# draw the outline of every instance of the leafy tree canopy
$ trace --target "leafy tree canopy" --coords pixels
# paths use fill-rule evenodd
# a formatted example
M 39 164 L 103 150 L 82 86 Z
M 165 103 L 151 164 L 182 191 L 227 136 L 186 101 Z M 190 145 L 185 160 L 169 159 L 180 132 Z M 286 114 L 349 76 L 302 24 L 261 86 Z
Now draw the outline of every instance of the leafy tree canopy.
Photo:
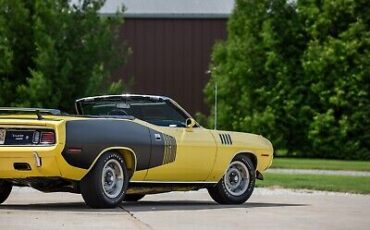
M 205 90 L 209 104 L 213 106 L 214 84 L 218 84 L 218 123 L 220 128 L 259 133 L 271 139 L 277 151 L 299 156 L 350 159 L 370 159 L 370 4 L 369 0 L 237 0 L 235 9 L 228 23 L 228 40 L 215 46 L 211 62 L 212 77 Z M 214 123 L 211 115 L 209 123 Z
M 127 47 L 118 43 L 118 28 L 123 22 L 122 12 L 113 17 L 101 17 L 97 11 L 104 5 L 105 0 L 86 0 L 74 1 L 74 5 L 69 0 L 20 0 L 14 1 L 0 0 L 0 106 L 17 106 L 59 108 L 69 112 L 73 111 L 73 103 L 76 98 L 103 93 L 115 93 L 122 92 L 124 86 L 120 81 L 111 83 L 110 74 L 117 65 L 125 62 L 129 51 Z

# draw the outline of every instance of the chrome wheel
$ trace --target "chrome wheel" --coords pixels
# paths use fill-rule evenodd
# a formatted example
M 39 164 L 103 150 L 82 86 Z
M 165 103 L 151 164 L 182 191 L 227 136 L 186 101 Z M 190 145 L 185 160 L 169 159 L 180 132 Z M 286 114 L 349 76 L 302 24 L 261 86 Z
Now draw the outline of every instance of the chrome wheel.
M 250 180 L 250 177 L 248 169 L 244 163 L 240 161 L 235 161 L 231 163 L 224 176 L 224 180 L 226 190 L 232 195 L 235 196 L 240 196 L 244 194 L 248 188 Z
M 111 159 L 105 163 L 103 168 L 102 175 L 102 184 L 103 190 L 106 196 L 110 198 L 115 198 L 119 196 L 123 188 L 124 184 L 124 175 L 122 167 L 118 160 L 114 159 Z
M 124 198 L 126 193 L 129 181 L 129 174 L 124 160 L 122 156 L 118 153 L 113 151 L 109 151 L 101 155 L 93 167 L 84 178 L 80 181 L 80 187 L 82 196 L 87 205 L 93 208 L 113 208 L 119 206 Z
M 240 154 L 235 157 L 229 165 L 225 172 L 225 174 L 218 183 L 214 186 L 207 188 L 209 193 L 213 200 L 221 204 L 241 204 L 248 200 L 252 194 L 254 189 L 255 183 L 256 178 L 255 173 L 256 172 L 255 167 L 251 159 L 243 154 Z

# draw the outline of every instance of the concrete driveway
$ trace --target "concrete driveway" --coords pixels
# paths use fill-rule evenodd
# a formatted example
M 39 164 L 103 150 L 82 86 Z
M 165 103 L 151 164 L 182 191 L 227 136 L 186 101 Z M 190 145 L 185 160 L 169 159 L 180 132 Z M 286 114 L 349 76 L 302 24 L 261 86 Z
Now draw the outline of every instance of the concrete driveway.
M 218 205 L 212 201 L 205 190 L 194 192 L 176 192 L 164 194 L 147 196 L 142 201 L 135 203 L 123 203 L 120 208 L 109 210 L 94 210 L 87 207 L 84 203 L 80 195 L 64 193 L 58 193 L 44 194 L 28 188 L 15 188 L 7 202 L 0 206 L 0 229 L 148 229 L 280 229 L 370 229 L 370 196 L 327 192 L 296 191 L 281 189 L 273 189 L 257 188 L 249 202 L 243 205 Z

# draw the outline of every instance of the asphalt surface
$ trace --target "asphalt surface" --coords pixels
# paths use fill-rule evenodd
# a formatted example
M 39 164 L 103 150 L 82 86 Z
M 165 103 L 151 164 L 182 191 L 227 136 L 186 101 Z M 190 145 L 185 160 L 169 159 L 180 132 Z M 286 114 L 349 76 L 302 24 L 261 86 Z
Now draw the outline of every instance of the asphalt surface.
M 80 195 L 65 193 L 57 193 L 45 194 L 26 188 L 16 188 L 6 202 L 0 206 L 0 229 L 224 229 L 343 229 L 370 229 L 370 196 L 328 192 L 299 191 L 276 189 L 257 188 L 249 201 L 242 205 L 218 205 L 211 200 L 205 190 L 194 192 L 176 192 L 164 194 L 147 196 L 142 201 L 135 203 L 123 203 L 121 207 L 109 210 L 97 210 L 91 209 L 84 204 Z

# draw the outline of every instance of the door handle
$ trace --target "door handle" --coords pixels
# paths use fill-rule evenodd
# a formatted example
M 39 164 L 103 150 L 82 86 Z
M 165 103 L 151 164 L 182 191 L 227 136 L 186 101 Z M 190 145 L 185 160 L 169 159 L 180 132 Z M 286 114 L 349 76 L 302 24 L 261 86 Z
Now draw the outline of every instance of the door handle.
M 155 140 L 157 141 L 161 141 L 161 135 L 156 133 L 155 135 L 154 133 Z

